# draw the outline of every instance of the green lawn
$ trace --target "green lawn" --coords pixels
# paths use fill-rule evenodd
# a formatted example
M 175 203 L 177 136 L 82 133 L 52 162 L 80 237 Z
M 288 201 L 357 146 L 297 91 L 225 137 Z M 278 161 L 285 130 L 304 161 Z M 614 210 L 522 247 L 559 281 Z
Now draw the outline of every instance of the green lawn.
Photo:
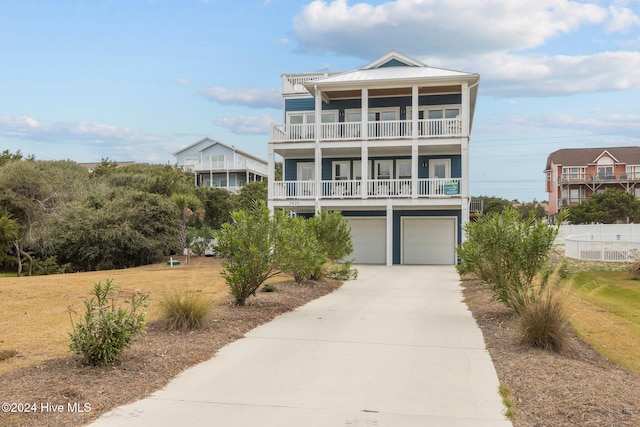
M 626 271 L 610 271 L 596 270 L 577 272 L 569 280 L 569 287 L 571 291 L 567 303 L 570 321 L 578 333 L 597 350 L 610 359 L 635 372 L 640 374 L 640 281 L 629 279 Z

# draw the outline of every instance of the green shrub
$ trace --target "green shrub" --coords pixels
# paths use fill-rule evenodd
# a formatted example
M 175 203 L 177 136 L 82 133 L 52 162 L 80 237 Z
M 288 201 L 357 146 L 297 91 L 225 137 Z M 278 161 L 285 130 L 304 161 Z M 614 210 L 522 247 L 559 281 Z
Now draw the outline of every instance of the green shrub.
M 164 296 L 160 303 L 163 318 L 165 321 L 169 330 L 178 330 L 197 329 L 202 327 L 207 317 L 211 311 L 211 301 L 201 293 L 189 292 L 182 294 L 177 292 L 173 292 Z
M 340 260 L 352 253 L 353 249 L 351 238 L 351 231 L 349 226 L 347 220 L 343 218 L 340 212 L 336 211 L 329 212 L 327 211 L 322 211 L 310 219 L 310 224 L 316 235 L 318 241 L 321 247 L 329 261 L 335 261 Z
M 523 341 L 533 347 L 560 353 L 566 349 L 569 335 L 569 326 L 564 313 L 564 301 L 556 286 L 548 286 L 544 288 L 537 286 L 531 291 L 521 295 L 522 306 L 519 312 L 520 325 Z
M 32 275 L 46 275 L 55 274 L 68 273 L 72 272 L 71 263 L 66 263 L 59 266 L 56 256 L 51 256 L 42 261 L 34 258 L 34 265 Z
M 296 283 L 300 283 L 306 279 L 317 279 L 321 274 L 322 267 L 327 260 L 314 231 L 312 227 L 312 221 L 301 217 L 290 217 L 283 213 L 278 215 L 277 220 L 277 235 L 275 247 L 276 262 L 280 270 L 287 274 L 293 276 Z
M 550 254 L 551 248 L 558 232 L 558 227 L 553 227 L 532 216 L 523 220 L 518 212 L 511 207 L 502 212 L 482 216 L 475 222 L 470 222 L 465 225 L 466 241 L 456 249 L 462 263 L 458 269 L 460 273 L 474 273 L 490 287 L 496 299 L 517 312 L 522 305 L 521 296 L 527 293 L 535 278 L 543 269 Z
M 130 344 L 132 340 L 143 332 L 145 315 L 140 311 L 146 304 L 149 295 L 134 295 L 127 301 L 130 305 L 130 310 L 117 305 L 117 299 L 116 289 L 113 285 L 112 280 L 107 279 L 104 285 L 100 282 L 94 284 L 93 297 L 85 301 L 86 312 L 83 320 L 73 326 L 73 331 L 70 335 L 70 348 L 81 364 L 94 366 L 117 362 L 123 352 Z M 70 307 L 70 316 L 72 311 Z
M 276 224 L 270 217 L 270 213 L 263 201 L 255 201 L 250 212 L 242 210 L 231 213 L 233 222 L 223 224 L 222 228 L 214 236 L 217 241 L 216 251 L 226 258 L 222 264 L 224 268 L 221 274 L 225 279 L 234 298 L 236 305 L 243 306 L 249 296 L 254 295 L 259 287 L 269 278 L 279 273 L 275 268 L 275 258 L 273 248 L 275 244 L 276 232 Z

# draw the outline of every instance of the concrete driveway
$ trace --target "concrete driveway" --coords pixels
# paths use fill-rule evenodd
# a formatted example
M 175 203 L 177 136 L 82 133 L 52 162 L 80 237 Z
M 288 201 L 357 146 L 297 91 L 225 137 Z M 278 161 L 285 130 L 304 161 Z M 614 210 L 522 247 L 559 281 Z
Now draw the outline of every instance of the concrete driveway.
M 184 372 L 169 383 L 167 387 L 140 401 L 117 408 L 95 422 L 93 426 L 189 426 L 212 425 L 228 427 L 265 426 L 283 427 L 370 426 L 461 426 L 512 426 L 503 415 L 504 408 L 498 392 L 499 383 L 480 331 L 462 300 L 458 276 L 453 266 L 368 266 L 360 265 L 358 280 L 347 282 L 338 290 L 253 330 L 244 338 L 225 347 L 212 359 Z

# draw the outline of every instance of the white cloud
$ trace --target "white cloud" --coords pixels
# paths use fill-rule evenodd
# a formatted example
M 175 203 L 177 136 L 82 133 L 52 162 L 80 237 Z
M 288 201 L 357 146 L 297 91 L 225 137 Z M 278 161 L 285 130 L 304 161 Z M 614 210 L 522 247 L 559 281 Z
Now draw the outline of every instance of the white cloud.
M 589 92 L 601 92 L 640 89 L 640 52 L 604 52 L 591 55 L 579 56 L 520 56 L 503 53 L 490 54 L 455 60 L 450 58 L 445 60 L 432 58 L 424 61 L 431 65 L 477 72 L 481 75 L 481 93 L 503 96 L 558 96 Z
M 190 80 L 185 78 L 179 78 L 174 81 L 179 85 L 182 85 L 187 86 L 185 85 L 190 85 Z
M 214 123 L 222 127 L 227 128 L 236 134 L 269 134 L 271 123 L 274 123 L 274 119 L 268 115 L 254 115 L 256 116 L 232 117 L 224 117 L 215 119 Z
M 609 15 L 609 10 L 598 5 L 569 0 L 516 0 L 502 1 L 460 0 L 394 0 L 375 6 L 362 2 L 351 5 L 345 0 L 336 0 L 329 2 L 314 0 L 305 7 L 299 15 L 294 18 L 293 33 L 297 39 L 300 51 L 329 52 L 371 58 L 393 49 L 414 54 L 447 55 L 473 54 L 510 50 L 520 50 L 538 47 L 554 36 L 574 31 L 584 24 L 605 22 Z M 623 8 L 611 8 L 617 17 L 610 26 L 612 30 L 620 30 L 631 17 Z
M 607 31 L 612 32 L 625 32 L 629 30 L 634 26 L 640 26 L 640 17 L 633 12 L 633 10 L 625 7 L 621 7 L 613 5 L 609 9 L 611 15 L 611 19 L 607 26 Z
M 214 87 L 203 90 L 203 92 L 206 97 L 221 104 L 230 104 L 241 105 L 253 108 L 274 108 L 279 109 L 282 105 L 281 93 L 276 89 L 232 89 L 220 87 Z
M 142 131 L 126 127 L 120 127 L 109 125 L 80 122 L 58 122 L 51 125 L 42 124 L 33 118 L 25 116 L 5 116 L 0 116 L 0 136 L 26 140 L 43 141 L 63 144 L 74 141 L 81 141 L 96 144 L 126 142 L 144 143 L 165 141 L 165 138 L 146 134 Z

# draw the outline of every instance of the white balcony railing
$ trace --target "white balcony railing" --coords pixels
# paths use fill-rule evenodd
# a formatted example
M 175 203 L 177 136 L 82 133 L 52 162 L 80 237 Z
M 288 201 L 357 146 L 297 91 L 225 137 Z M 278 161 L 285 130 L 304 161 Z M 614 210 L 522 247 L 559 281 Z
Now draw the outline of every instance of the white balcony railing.
M 367 122 L 367 139 L 405 139 L 413 137 L 413 122 L 409 120 L 394 120 L 390 121 L 383 121 Z M 421 138 L 455 137 L 462 136 L 462 122 L 460 118 L 454 119 L 436 119 L 418 120 L 417 125 L 418 129 L 417 136 Z M 307 142 L 316 140 L 316 129 L 315 124 L 272 124 L 271 131 L 271 141 L 276 143 L 281 142 Z M 320 141 L 349 140 L 358 140 L 363 139 L 363 128 L 361 122 L 342 122 L 338 123 L 321 123 L 320 128 Z
M 321 79 L 327 77 L 330 73 L 311 73 L 307 74 L 285 75 L 283 77 L 283 81 L 282 94 L 290 94 L 309 93 L 304 86 L 304 83 Z
M 282 181 L 274 182 L 273 199 L 313 199 L 317 197 L 325 199 L 362 198 L 413 198 L 413 183 L 411 179 L 375 179 L 365 181 L 364 187 L 361 180 L 341 180 L 321 181 L 320 192 L 316 193 L 315 181 Z M 443 179 L 419 179 L 416 196 L 420 198 L 431 197 L 455 197 L 461 195 L 461 178 L 447 178 Z M 366 188 L 366 194 L 363 194 L 363 189 Z
M 253 160 L 245 159 L 246 160 L 230 161 L 215 161 L 193 162 L 189 162 L 182 165 L 183 169 L 193 172 L 206 172 L 243 171 L 247 170 L 253 172 L 266 176 L 268 171 L 267 165 Z

